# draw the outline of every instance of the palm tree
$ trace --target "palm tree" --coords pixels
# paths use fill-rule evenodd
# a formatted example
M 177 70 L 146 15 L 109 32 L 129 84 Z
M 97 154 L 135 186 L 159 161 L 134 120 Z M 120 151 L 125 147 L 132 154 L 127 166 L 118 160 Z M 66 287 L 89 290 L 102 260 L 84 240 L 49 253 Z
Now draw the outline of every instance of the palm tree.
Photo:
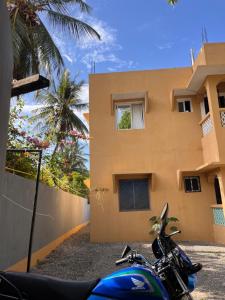
M 70 133 L 71 131 L 76 130 L 84 135 L 88 133 L 88 129 L 79 117 L 76 111 L 81 111 L 89 106 L 87 103 L 82 103 L 80 97 L 80 93 L 84 83 L 83 81 L 78 82 L 70 79 L 70 74 L 66 69 L 62 75 L 60 79 L 58 87 L 53 85 L 52 91 L 47 90 L 43 91 L 38 94 L 37 99 L 42 105 L 42 107 L 32 111 L 35 115 L 30 118 L 31 121 L 36 123 L 36 127 L 41 133 L 45 133 L 46 137 L 52 140 L 55 145 L 53 156 L 58 151 L 60 144 L 63 149 L 63 142 L 69 139 L 70 140 L 72 139 Z
M 172 5 L 174 5 L 179 1 L 177 0 L 168 0 L 168 3 Z
M 68 175 L 73 172 L 77 172 L 81 174 L 86 175 L 88 174 L 88 171 L 86 165 L 88 161 L 87 156 L 87 154 L 84 154 L 85 145 L 83 145 L 78 141 L 76 141 L 72 144 L 68 144 L 59 152 L 55 156 L 51 162 L 52 163 L 57 165 L 57 169 L 58 169 L 63 173 L 61 174 L 66 174 Z
M 99 34 L 88 24 L 78 19 L 72 17 L 69 12 L 69 8 L 73 5 L 78 5 L 82 13 L 89 13 L 91 9 L 89 5 L 83 0 L 5 0 L 10 14 L 12 33 L 14 56 L 14 79 L 20 79 L 43 70 L 50 74 L 53 70 L 57 70 L 58 74 L 62 70 L 64 65 L 62 57 L 59 50 L 54 42 L 52 37 L 48 31 L 45 24 L 42 19 L 44 18 L 55 30 L 59 30 L 76 38 L 79 38 L 83 36 L 88 36 L 96 38 L 100 38 Z

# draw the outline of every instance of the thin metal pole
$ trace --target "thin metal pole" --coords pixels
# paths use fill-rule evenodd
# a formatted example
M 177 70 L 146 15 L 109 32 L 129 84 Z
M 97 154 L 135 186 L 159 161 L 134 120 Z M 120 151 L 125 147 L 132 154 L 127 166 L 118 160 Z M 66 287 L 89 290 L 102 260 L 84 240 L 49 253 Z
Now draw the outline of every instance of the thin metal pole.
M 33 236 L 35 224 L 36 213 L 37 205 L 38 193 L 40 177 L 41 164 L 42 158 L 42 150 L 39 151 L 39 154 L 38 167 L 37 171 L 36 184 L 34 201 L 33 206 L 33 210 L 31 226 L 30 235 L 28 252 L 27 265 L 27 272 L 30 272 L 30 268 L 31 262 L 32 252 Z

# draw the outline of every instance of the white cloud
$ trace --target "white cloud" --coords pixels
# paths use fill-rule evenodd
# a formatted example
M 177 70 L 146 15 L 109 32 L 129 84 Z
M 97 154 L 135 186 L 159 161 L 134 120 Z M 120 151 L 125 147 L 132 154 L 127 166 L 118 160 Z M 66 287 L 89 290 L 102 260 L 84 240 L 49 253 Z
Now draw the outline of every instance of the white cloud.
M 174 42 L 168 42 L 166 43 L 161 45 L 157 45 L 157 48 L 160 50 L 170 49 L 173 48 L 174 44 Z
M 81 90 L 80 96 L 80 100 L 81 99 L 83 103 L 89 103 L 89 86 L 88 84 L 84 84 Z
M 110 72 L 110 68 L 115 71 L 124 68 L 122 67 L 127 67 L 130 69 L 135 67 L 137 65 L 133 61 L 129 61 L 121 59 L 118 54 L 118 51 L 122 50 L 122 46 L 118 43 L 117 34 L 117 30 L 109 26 L 106 22 L 89 16 L 85 17 L 82 15 L 79 17 L 84 21 L 91 25 L 101 36 L 101 40 L 91 38 L 87 38 L 83 39 L 78 43 L 78 47 L 84 52 L 83 58 L 81 60 L 83 64 L 87 67 L 88 71 L 90 71 L 94 62 L 97 66 L 97 64 L 104 63 L 109 63 L 112 65 L 107 68 Z
M 121 49 L 121 47 L 117 42 L 117 36 L 116 38 L 117 31 L 109 26 L 108 24 L 98 19 L 91 17 L 87 17 L 89 18 L 84 18 L 84 21 L 91 25 L 100 35 L 102 39 L 98 40 L 97 38 L 87 37 L 82 38 L 78 43 L 78 47 L 82 49 L 92 49 L 97 47 L 99 50 L 99 48 L 104 49 L 108 48 L 109 46 L 113 46 L 117 48 L 117 49 Z

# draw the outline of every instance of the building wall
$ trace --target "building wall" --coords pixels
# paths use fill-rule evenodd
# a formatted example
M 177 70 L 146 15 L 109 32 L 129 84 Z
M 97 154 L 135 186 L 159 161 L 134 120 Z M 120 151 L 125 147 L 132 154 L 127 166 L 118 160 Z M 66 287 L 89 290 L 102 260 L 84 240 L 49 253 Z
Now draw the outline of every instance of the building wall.
M 202 135 L 199 123 L 201 119 L 199 100 L 196 96 L 192 98 L 193 112 L 189 113 L 180 113 L 176 111 L 171 111 L 170 100 L 170 94 L 173 87 L 180 88 L 186 85 L 192 74 L 192 68 L 171 69 L 90 75 L 90 123 L 91 141 L 90 145 L 91 161 L 91 241 L 101 241 L 148 240 L 152 237 L 149 235 L 150 225 L 148 220 L 151 216 L 159 214 L 164 202 L 168 200 L 170 207 L 170 214 L 179 218 L 179 227 L 182 231 L 181 240 L 192 240 L 213 241 L 213 219 L 210 206 L 215 203 L 213 186 L 208 184 L 206 175 L 200 175 L 202 192 L 198 193 L 185 193 L 183 189 L 179 190 L 177 183 L 177 170 L 193 170 L 205 163 L 202 148 Z M 114 191 L 112 174 L 119 174 L 124 173 L 133 174 L 138 173 L 153 173 L 155 177 L 154 190 L 150 189 L 150 210 L 133 212 L 119 212 L 118 193 Z M 111 106 L 111 94 L 116 93 L 129 93 L 147 90 L 149 97 L 149 110 L 145 115 L 145 129 L 138 130 L 116 131 L 115 126 L 115 117 L 112 113 Z M 94 192 L 104 187 L 105 193 Z
M 16 264 L 27 256 L 34 195 L 35 189 L 35 181 L 29 180 L 23 178 L 9 173 L 5 173 L 3 188 L 1 193 L 0 228 L 1 243 L 0 250 L 0 269 L 6 269 L 13 265 L 12 269 L 23 270 L 26 265 L 26 260 L 23 260 L 22 263 Z M 37 213 L 34 236 L 33 253 L 41 249 L 44 250 L 37 255 L 35 260 L 42 258 L 51 250 L 55 247 L 67 237 L 76 231 L 74 229 L 83 224 L 86 224 L 89 220 L 89 207 L 87 200 L 54 188 L 50 188 L 44 184 L 40 184 L 38 200 Z
M 205 44 L 204 44 L 196 58 L 195 62 L 193 66 L 193 70 L 195 71 L 198 65 L 224 65 L 225 63 L 224 50 L 225 52 L 225 43 L 207 43 Z

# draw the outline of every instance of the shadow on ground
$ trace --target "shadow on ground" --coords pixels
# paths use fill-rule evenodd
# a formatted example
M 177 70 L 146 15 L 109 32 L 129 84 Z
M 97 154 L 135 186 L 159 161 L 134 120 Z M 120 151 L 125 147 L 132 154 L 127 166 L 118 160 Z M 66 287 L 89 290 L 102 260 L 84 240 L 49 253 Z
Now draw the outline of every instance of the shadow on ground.
M 119 257 L 125 244 L 125 243 L 102 244 L 94 243 L 90 243 L 89 227 L 86 227 L 77 234 L 68 239 L 53 252 L 32 271 L 35 272 L 67 279 L 82 280 L 90 280 L 96 278 L 102 277 L 116 270 L 117 268 L 114 263 Z M 198 276 L 198 286 L 196 290 L 193 294 L 194 299 L 199 300 L 214 300 L 225 299 L 225 247 L 221 246 L 204 245 L 187 243 L 181 243 L 182 247 L 192 259 L 195 262 L 200 262 L 205 266 Z M 151 259 L 153 259 L 151 248 L 151 245 L 144 243 L 130 243 L 130 246 Z

